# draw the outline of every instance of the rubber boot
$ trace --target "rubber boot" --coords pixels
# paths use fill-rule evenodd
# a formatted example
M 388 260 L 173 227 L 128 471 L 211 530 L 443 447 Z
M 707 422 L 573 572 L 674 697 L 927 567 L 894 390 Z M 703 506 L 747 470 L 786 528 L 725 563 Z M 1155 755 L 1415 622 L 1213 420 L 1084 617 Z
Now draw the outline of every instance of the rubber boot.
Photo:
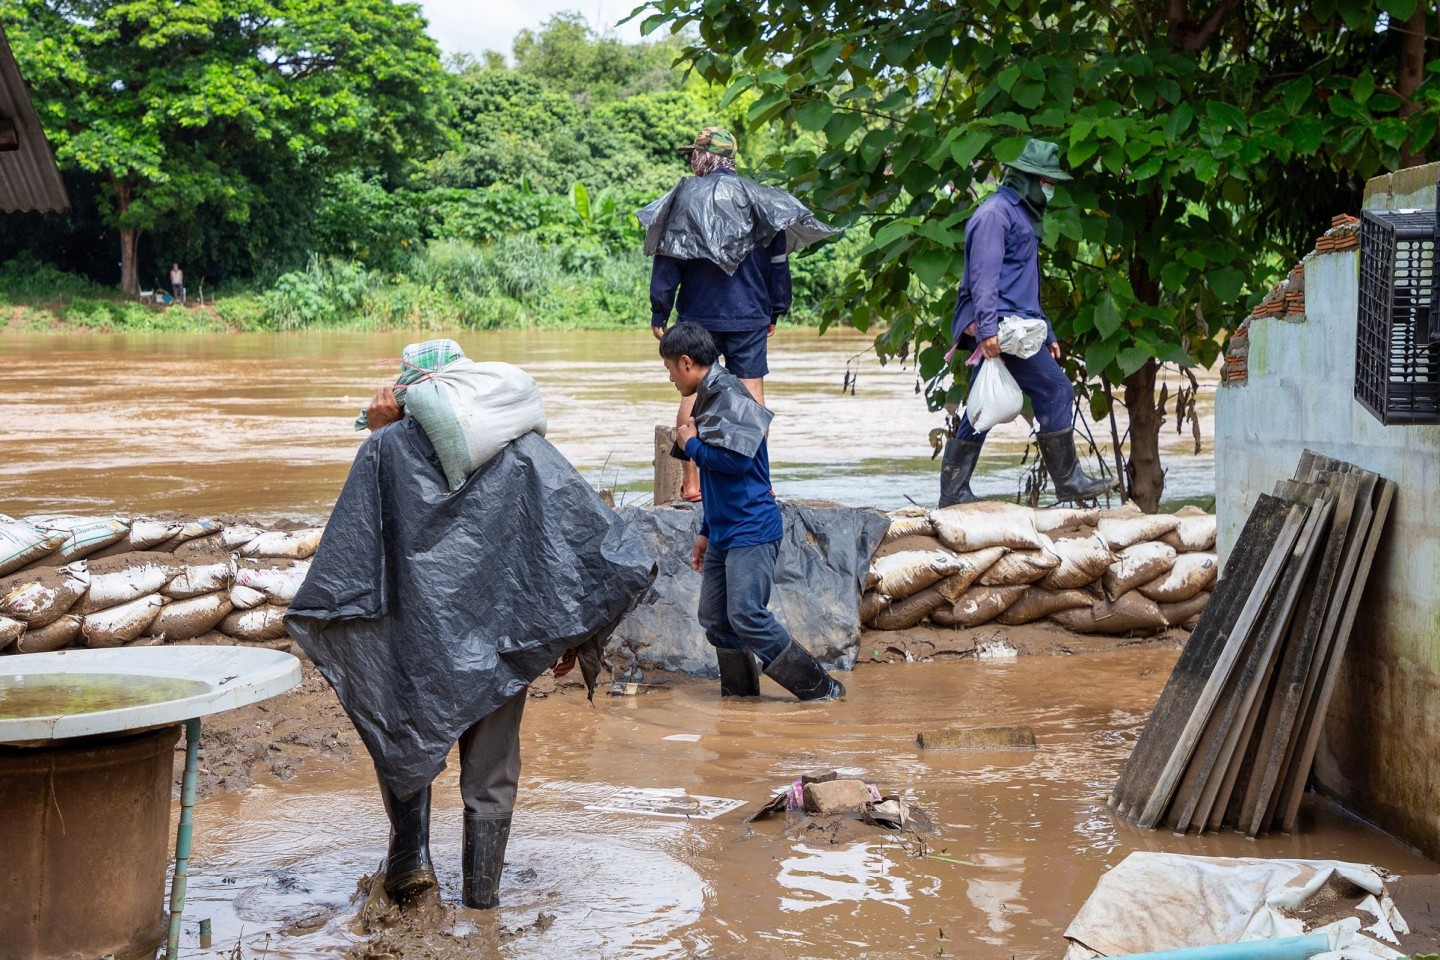
M 805 648 L 792 639 L 786 647 L 764 671 L 766 675 L 803 701 L 831 700 L 843 698 L 846 690 L 840 682 L 832 678 Z
M 382 780 L 381 795 L 392 827 L 385 866 L 385 891 L 391 900 L 403 907 L 438 885 L 432 865 L 428 847 L 431 794 L 429 785 L 407 800 L 399 800 Z
M 1116 487 L 1119 481 L 1115 479 L 1093 478 L 1082 472 L 1078 459 L 1073 430 L 1037 434 L 1037 443 L 1047 470 L 1053 479 L 1058 501 L 1078 501 L 1091 500 Z
M 720 676 L 722 697 L 759 697 L 759 668 L 755 658 L 748 650 L 716 647 L 716 653 Z
M 977 502 L 979 498 L 971 491 L 969 483 L 982 449 L 982 442 L 964 441 L 951 437 L 946 442 L 943 454 L 941 477 L 941 490 L 938 507 Z
M 466 813 L 464 818 L 463 845 L 463 901 L 466 907 L 477 909 L 491 909 L 497 905 L 501 876 L 512 818 L 512 814 L 478 814 Z

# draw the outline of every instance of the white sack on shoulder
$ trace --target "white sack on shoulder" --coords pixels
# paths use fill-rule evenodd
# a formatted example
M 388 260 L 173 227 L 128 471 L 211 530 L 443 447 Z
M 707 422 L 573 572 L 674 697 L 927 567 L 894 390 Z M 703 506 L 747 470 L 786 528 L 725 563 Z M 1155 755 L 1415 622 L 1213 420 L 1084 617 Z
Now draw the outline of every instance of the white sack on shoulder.
M 1000 357 L 983 360 L 971 386 L 966 402 L 964 414 L 976 431 L 983 433 L 998 425 L 1010 422 L 1021 414 L 1024 402 L 1024 395 Z

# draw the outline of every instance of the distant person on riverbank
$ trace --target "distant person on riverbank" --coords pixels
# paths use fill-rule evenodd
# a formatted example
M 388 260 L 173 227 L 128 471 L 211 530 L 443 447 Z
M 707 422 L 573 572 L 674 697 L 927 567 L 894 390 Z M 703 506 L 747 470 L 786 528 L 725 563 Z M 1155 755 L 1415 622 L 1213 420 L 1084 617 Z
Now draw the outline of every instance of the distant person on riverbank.
M 1115 486 L 1117 481 L 1091 478 L 1081 470 L 1073 437 L 1075 389 L 1060 366 L 1061 349 L 1040 303 L 1040 271 L 1038 253 L 1042 219 L 1057 182 L 1073 179 L 1059 164 L 1059 147 L 1053 143 L 1030 139 L 1018 159 L 1006 165 L 1001 187 L 980 205 L 965 227 L 964 269 L 952 323 L 952 339 L 958 349 L 973 352 L 976 373 L 986 361 L 1000 358 L 999 324 L 1006 317 L 1045 321 L 1045 346 L 1027 358 L 1009 354 L 1003 362 L 1023 393 L 1031 399 L 1038 429 L 1037 444 L 1060 501 L 1092 499 Z M 969 485 L 987 433 L 977 431 L 962 411 L 944 448 L 939 503 L 941 507 L 978 501 Z
M 842 698 L 845 688 L 831 677 L 805 648 L 796 642 L 768 609 L 783 528 L 782 516 L 771 487 L 766 436 L 772 415 L 751 396 L 745 384 L 718 364 L 718 349 L 710 334 L 697 323 L 683 322 L 671 327 L 660 339 L 659 351 L 670 379 L 693 412 L 677 428 L 678 443 L 697 468 L 703 496 L 703 519 L 692 552 L 692 568 L 704 574 L 697 616 L 709 642 L 716 650 L 723 696 L 759 696 L 758 656 L 765 674 L 803 701 Z
M 747 251 L 737 268 L 729 271 L 707 257 L 681 258 L 656 253 L 653 262 L 650 288 L 652 333 L 658 340 L 664 335 L 672 311 L 677 309 L 679 321 L 698 323 L 711 334 L 729 372 L 742 380 L 753 399 L 764 406 L 763 378 L 768 374 L 767 343 L 779 319 L 791 308 L 791 275 L 783 230 L 766 244 Z M 736 142 L 728 132 L 718 127 L 705 127 L 692 144 L 678 148 L 687 155 L 692 172 L 698 177 L 736 177 Z M 695 464 L 686 462 L 680 495 L 688 501 L 698 501 L 702 495 Z M 690 416 L 694 400 L 681 400 L 676 422 L 678 426 Z M 711 217 L 714 211 L 701 211 L 702 216 Z
M 173 262 L 169 272 L 169 278 L 172 289 L 172 295 L 177 302 L 185 303 L 184 272 L 178 264 Z
M 655 568 L 636 537 L 555 448 L 534 430 L 505 443 L 452 490 L 435 446 L 413 409 L 423 401 L 404 385 L 379 389 L 363 413 L 372 433 L 360 448 L 305 580 L 289 606 L 285 626 L 332 686 L 372 756 L 391 829 L 382 882 L 387 896 L 406 907 L 438 888 L 428 846 L 432 782 L 458 739 L 463 806 L 462 900 L 467 907 L 487 910 L 497 903 L 520 771 L 520 726 L 529 684 L 552 666 L 559 677 L 577 663 L 592 694 L 604 642 L 652 582 Z M 407 346 L 404 363 L 440 379 L 446 363 L 465 357 L 453 340 Z M 474 420 L 507 408 L 517 396 L 496 388 L 478 410 L 459 390 L 448 395 L 452 410 Z

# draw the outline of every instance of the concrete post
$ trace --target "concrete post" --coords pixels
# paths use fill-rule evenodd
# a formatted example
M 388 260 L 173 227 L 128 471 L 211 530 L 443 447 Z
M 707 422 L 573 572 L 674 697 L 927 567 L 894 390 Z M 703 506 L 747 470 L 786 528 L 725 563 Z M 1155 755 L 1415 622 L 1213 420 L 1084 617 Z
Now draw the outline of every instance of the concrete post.
M 662 504 L 679 499 L 683 473 L 683 462 L 670 456 L 670 451 L 675 439 L 675 430 L 673 426 L 657 425 L 655 429 L 655 440 L 653 486 L 653 503 Z

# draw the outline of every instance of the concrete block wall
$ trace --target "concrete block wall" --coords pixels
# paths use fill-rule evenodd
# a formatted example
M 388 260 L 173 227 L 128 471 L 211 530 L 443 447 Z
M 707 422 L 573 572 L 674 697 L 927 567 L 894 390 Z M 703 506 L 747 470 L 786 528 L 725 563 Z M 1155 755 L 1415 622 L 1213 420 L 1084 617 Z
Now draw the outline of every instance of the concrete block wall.
M 1220 387 L 1216 404 L 1216 479 L 1220 553 L 1228 556 L 1251 505 L 1278 480 L 1292 475 L 1301 452 L 1306 448 L 1365 467 L 1399 484 L 1387 531 L 1363 599 L 1315 763 L 1318 785 L 1364 818 L 1440 860 L 1440 594 L 1440 426 L 1383 426 L 1353 398 L 1358 294 L 1358 251 L 1309 254 L 1305 260 L 1305 321 L 1297 323 L 1276 318 L 1251 320 L 1247 381 Z M 1433 209 L 1440 163 L 1371 180 L 1365 195 L 1366 209 Z

